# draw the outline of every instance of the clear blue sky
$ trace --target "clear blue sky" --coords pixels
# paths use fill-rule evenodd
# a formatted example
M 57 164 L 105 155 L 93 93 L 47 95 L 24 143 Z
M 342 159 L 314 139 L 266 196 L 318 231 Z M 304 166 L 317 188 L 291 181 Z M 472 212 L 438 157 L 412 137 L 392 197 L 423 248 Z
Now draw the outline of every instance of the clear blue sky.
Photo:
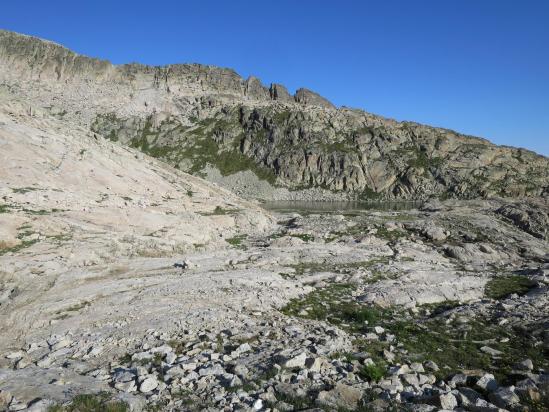
M 362 108 L 371 112 L 400 120 L 410 120 L 450 128 L 465 133 L 485 137 L 497 143 L 525 147 L 549 156 L 549 0 L 387 0 L 383 1 L 309 0 L 246 1 L 242 0 L 209 1 L 148 1 L 4 0 L 0 17 L 0 27 L 53 40 L 83 54 L 109 59 L 114 63 L 139 62 L 158 65 L 171 63 L 196 62 L 233 68 L 243 76 L 256 75 L 266 84 L 277 82 L 285 84 L 291 92 L 300 87 L 312 88 L 338 105 Z

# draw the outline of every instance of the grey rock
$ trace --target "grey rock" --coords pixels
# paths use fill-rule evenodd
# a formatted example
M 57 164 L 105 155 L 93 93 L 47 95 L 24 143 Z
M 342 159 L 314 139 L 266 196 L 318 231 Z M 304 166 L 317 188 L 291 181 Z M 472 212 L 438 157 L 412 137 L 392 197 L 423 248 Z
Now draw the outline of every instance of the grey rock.
M 478 387 L 483 390 L 491 392 L 497 389 L 499 386 L 493 374 L 484 374 L 482 377 L 477 380 L 476 385 Z
M 362 392 L 360 389 L 340 383 L 332 389 L 328 391 L 321 391 L 318 395 L 316 401 L 321 404 L 333 407 L 345 408 L 351 410 L 355 409 L 359 401 L 362 397 Z
M 487 346 L 483 346 L 479 349 L 483 352 L 495 357 L 499 356 L 503 354 L 504 353 L 500 351 Z
M 136 376 L 135 371 L 130 370 L 126 369 L 119 369 L 114 372 L 113 377 L 113 381 L 116 382 L 128 382 L 134 380 L 135 380 Z
M 159 383 L 155 376 L 149 376 L 142 381 L 139 387 L 139 391 L 143 393 L 148 393 L 152 391 L 158 387 Z
M 530 371 L 534 369 L 534 367 L 533 363 L 530 359 L 526 359 L 516 364 L 515 367 L 516 369 L 526 371 Z
M 289 94 L 285 86 L 284 86 L 280 84 L 272 83 L 269 90 L 270 92 L 271 99 L 286 103 L 289 103 L 294 101 L 293 97 Z
M 514 391 L 514 387 L 501 387 L 489 394 L 489 400 L 498 406 L 504 408 L 508 409 L 512 408 L 520 403 L 520 399 L 518 395 Z
M 197 373 L 201 376 L 204 376 L 221 375 L 225 373 L 225 371 L 223 367 L 219 364 L 217 364 L 207 367 L 200 368 Z
M 295 101 L 307 105 L 311 105 L 318 106 L 326 108 L 334 108 L 334 105 L 324 98 L 318 94 L 312 91 L 305 88 L 301 88 L 296 91 L 295 97 Z
M 297 355 L 287 359 L 283 360 L 281 363 L 282 366 L 288 368 L 303 368 L 307 359 L 307 355 L 305 352 L 301 352 L 301 353 Z
M 9 391 L 4 390 L 0 390 L 0 410 L 5 410 L 10 404 L 13 398 L 13 397 Z
M 435 362 L 431 361 L 426 361 L 424 364 L 425 368 L 427 369 L 435 372 L 439 370 L 439 368 L 437 364 Z
M 466 406 L 470 405 L 474 405 L 478 399 L 482 399 L 482 397 L 479 393 L 474 390 L 470 388 L 464 387 L 458 389 L 458 392 L 456 396 L 460 405 Z
M 467 383 L 468 377 L 464 374 L 458 373 L 453 376 L 448 383 L 449 383 L 450 387 L 455 388 L 459 386 L 465 386 Z

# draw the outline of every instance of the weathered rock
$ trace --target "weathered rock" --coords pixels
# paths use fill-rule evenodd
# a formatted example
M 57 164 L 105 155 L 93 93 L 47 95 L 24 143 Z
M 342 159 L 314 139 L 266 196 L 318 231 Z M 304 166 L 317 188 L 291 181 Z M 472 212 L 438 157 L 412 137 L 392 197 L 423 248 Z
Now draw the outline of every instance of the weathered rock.
M 148 393 L 152 391 L 158 387 L 159 383 L 156 377 L 151 376 L 149 377 L 148 377 L 142 381 L 139 387 L 140 392 L 144 393 Z
M 0 393 L 0 409 L 2 410 L 6 410 L 10 404 L 12 400 L 13 397 L 9 391 L 1 390 Z
M 532 361 L 530 359 L 526 359 L 520 362 L 515 365 L 515 368 L 519 370 L 529 371 L 533 370 L 534 366 Z
M 281 364 L 283 366 L 287 368 L 301 368 L 305 366 L 305 363 L 307 359 L 307 355 L 305 352 L 301 352 L 301 353 L 295 356 L 286 359 L 282 359 Z
M 323 405 L 334 407 L 344 408 L 352 410 L 355 409 L 359 401 L 362 397 L 362 391 L 359 389 L 342 383 L 338 384 L 332 389 L 328 391 L 321 391 L 318 395 L 317 402 Z
M 519 396 L 514 392 L 514 387 L 500 387 L 493 392 L 489 394 L 489 399 L 496 405 L 506 409 L 510 409 L 519 404 L 520 400 Z
M 497 389 L 499 385 L 495 379 L 494 375 L 490 374 L 486 374 L 477 380 L 476 384 L 480 389 L 491 392 Z

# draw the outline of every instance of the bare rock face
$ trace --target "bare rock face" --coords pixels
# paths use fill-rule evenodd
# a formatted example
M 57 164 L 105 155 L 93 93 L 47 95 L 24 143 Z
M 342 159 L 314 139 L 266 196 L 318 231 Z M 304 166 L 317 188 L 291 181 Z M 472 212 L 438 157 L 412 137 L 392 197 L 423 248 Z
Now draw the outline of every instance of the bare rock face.
M 335 106 L 326 99 L 314 92 L 306 88 L 302 88 L 297 90 L 295 97 L 296 102 L 301 103 L 307 105 L 313 105 L 328 108 L 335 108 Z
M 288 91 L 286 87 L 280 84 L 273 83 L 270 87 L 270 95 L 273 100 L 279 101 L 284 103 L 288 103 L 293 102 L 293 98 Z
M 548 239 L 549 233 L 549 217 L 545 212 L 543 207 L 533 202 L 520 202 L 522 203 L 506 204 L 495 211 L 497 213 L 511 221 L 515 225 L 521 229 L 541 239 Z
M 293 97 L 284 86 L 275 83 L 267 87 L 253 76 L 246 80 L 230 69 L 194 64 L 181 64 L 157 67 L 134 64 L 115 66 L 106 61 L 82 56 L 54 43 L 0 30 L 0 91 L 9 99 L 33 101 L 56 117 L 73 121 L 105 137 L 130 145 L 188 172 L 203 175 L 208 166 L 218 169 L 223 177 L 249 171 L 256 175 L 258 181 L 233 184 L 237 179 L 232 179 L 230 188 L 236 190 L 267 181 L 273 191 L 280 187 L 298 193 L 312 189 L 324 190 L 343 199 L 389 199 L 506 197 L 547 196 L 549 192 L 549 160 L 528 150 L 497 146 L 483 139 L 460 134 L 454 131 L 407 122 L 399 122 L 357 110 L 336 107 L 318 94 L 306 89 L 299 89 Z

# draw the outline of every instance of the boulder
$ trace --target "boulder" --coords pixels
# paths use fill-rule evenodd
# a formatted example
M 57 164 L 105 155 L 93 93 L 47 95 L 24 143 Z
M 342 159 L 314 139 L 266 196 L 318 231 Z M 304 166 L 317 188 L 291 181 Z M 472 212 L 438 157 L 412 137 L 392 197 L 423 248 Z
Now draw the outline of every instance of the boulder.
M 316 401 L 320 404 L 335 408 L 342 408 L 350 410 L 353 410 L 357 407 L 358 403 L 362 397 L 362 390 L 339 382 L 334 388 L 328 391 L 322 391 L 319 393 Z

